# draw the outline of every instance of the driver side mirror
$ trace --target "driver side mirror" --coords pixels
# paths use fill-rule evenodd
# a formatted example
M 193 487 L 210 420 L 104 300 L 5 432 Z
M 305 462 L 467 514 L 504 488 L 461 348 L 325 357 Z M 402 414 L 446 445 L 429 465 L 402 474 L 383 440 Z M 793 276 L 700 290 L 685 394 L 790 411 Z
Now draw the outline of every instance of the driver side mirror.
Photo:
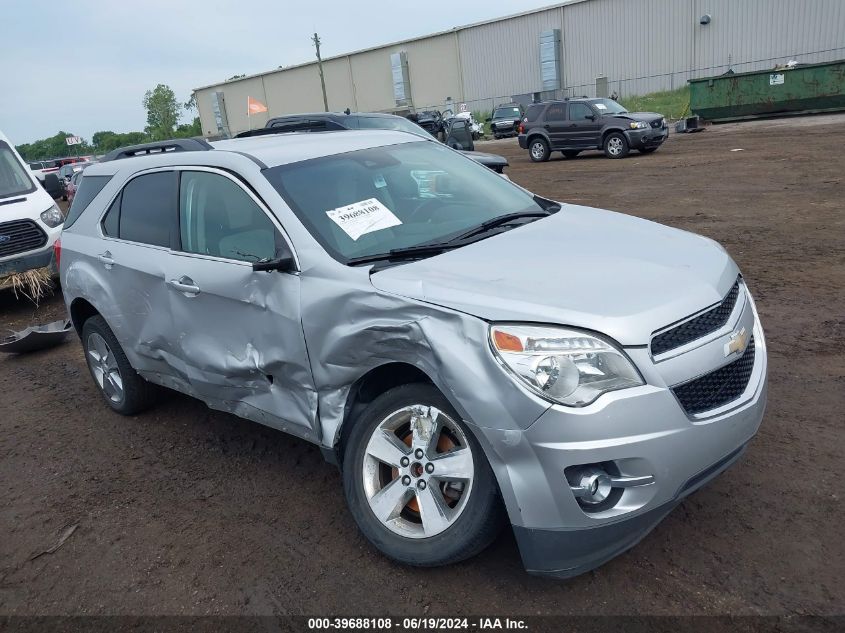
M 291 272 L 295 270 L 294 261 L 293 257 L 287 254 L 277 258 L 269 260 L 263 260 L 252 264 L 252 269 L 257 272 L 260 271 L 270 272 L 274 271 L 285 272 Z
M 296 272 L 295 260 L 292 253 L 288 245 L 280 235 L 276 233 L 275 237 L 276 241 L 276 256 L 272 259 L 265 259 L 252 264 L 253 271 L 259 271 L 270 272 L 274 271 L 285 272 Z
M 596 115 L 594 114 L 589 114 L 591 115 L 586 115 L 585 118 L 586 119 L 594 121 L 596 120 Z

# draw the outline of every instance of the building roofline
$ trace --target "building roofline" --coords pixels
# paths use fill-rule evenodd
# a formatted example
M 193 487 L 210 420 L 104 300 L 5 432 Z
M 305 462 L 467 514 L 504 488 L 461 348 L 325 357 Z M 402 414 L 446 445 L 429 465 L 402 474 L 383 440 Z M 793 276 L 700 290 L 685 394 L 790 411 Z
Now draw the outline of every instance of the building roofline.
M 403 45 L 427 39 L 455 33 L 477 27 L 538 13 L 588 1 L 589 0 L 564 0 L 554 4 L 464 25 L 445 30 L 392 42 L 373 46 L 323 58 L 324 63 L 382 49 Z M 314 61 L 303 62 L 256 73 L 237 78 L 205 85 L 193 89 L 193 92 L 258 78 L 284 71 L 318 64 L 315 59 Z

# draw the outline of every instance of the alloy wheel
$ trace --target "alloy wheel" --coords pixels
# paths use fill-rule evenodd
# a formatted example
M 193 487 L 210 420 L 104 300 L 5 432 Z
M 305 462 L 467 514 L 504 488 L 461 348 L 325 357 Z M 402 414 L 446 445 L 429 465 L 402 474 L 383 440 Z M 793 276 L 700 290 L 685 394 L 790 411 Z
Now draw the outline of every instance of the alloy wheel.
M 623 143 L 621 139 L 616 137 L 614 137 L 608 140 L 608 150 L 612 155 L 617 156 L 622 153 L 623 149 Z
M 401 408 L 388 415 L 375 427 L 365 449 L 362 472 L 364 489 L 371 511 L 384 526 L 395 533 L 408 538 L 428 538 L 443 532 L 453 525 L 464 509 L 471 494 L 475 470 L 472 452 L 466 435 L 451 416 L 433 406 L 417 404 Z
M 123 382 L 115 356 L 105 339 L 96 332 L 89 335 L 87 343 L 87 360 L 91 371 L 98 385 L 108 399 L 117 404 L 121 402 L 124 398 Z

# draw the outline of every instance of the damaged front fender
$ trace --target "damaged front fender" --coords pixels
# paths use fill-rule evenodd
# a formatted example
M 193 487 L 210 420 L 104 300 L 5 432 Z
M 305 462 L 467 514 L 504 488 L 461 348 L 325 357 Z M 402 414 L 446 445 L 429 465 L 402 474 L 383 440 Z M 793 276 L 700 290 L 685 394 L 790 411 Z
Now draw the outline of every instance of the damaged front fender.
M 516 430 L 526 428 L 548 408 L 548 403 L 530 395 L 513 381 L 495 361 L 488 344 L 488 324 L 477 317 L 377 290 L 370 284 L 368 271 L 350 267 L 347 275 L 338 275 L 336 269 L 327 275 L 313 269 L 302 275 L 303 328 L 309 352 L 314 383 L 319 394 L 319 419 L 322 445 L 329 448 L 337 444 L 344 421 L 350 389 L 358 380 L 376 368 L 392 363 L 402 363 L 413 366 L 426 375 L 445 396 L 465 420 L 478 427 Z

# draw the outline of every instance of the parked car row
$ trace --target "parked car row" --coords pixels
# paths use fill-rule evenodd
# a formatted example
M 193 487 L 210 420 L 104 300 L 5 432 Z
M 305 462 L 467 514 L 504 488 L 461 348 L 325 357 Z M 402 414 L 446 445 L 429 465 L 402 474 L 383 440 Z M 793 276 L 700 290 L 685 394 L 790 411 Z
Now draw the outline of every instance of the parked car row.
M 434 136 L 425 129 L 406 118 L 384 113 L 355 113 L 348 111 L 337 113 L 326 112 L 298 114 L 272 118 L 267 123 L 264 129 L 254 130 L 238 134 L 237 138 L 287 132 L 314 132 L 367 129 L 382 129 L 402 131 L 427 138 Z M 501 156 L 474 151 L 474 145 L 471 124 L 467 118 L 459 117 L 444 118 L 439 119 L 441 141 L 475 161 L 501 174 L 508 165 L 508 160 Z
M 69 190 L 73 177 L 83 171 L 84 169 L 93 164 L 93 161 L 87 161 L 83 162 L 78 162 L 68 163 L 62 166 L 58 172 L 59 194 L 63 200 L 70 200 L 72 194 L 69 194 Z
M 655 152 L 668 137 L 668 126 L 663 115 L 650 112 L 630 112 L 614 99 L 581 97 L 535 103 L 526 107 L 516 102 L 497 105 L 487 120 L 495 139 L 517 137 L 520 147 L 527 150 L 532 161 L 541 162 L 548 160 L 552 152 L 561 151 L 566 158 L 574 158 L 584 151 L 594 150 L 603 151 L 608 158 L 625 158 L 633 149 L 645 154 Z M 453 136 L 450 123 L 457 119 L 463 119 L 469 122 L 473 141 L 481 137 L 481 127 L 467 111 L 454 116 L 450 110 L 443 112 L 427 110 L 407 116 L 434 137 L 453 147 L 467 149 L 463 144 L 448 140 Z

